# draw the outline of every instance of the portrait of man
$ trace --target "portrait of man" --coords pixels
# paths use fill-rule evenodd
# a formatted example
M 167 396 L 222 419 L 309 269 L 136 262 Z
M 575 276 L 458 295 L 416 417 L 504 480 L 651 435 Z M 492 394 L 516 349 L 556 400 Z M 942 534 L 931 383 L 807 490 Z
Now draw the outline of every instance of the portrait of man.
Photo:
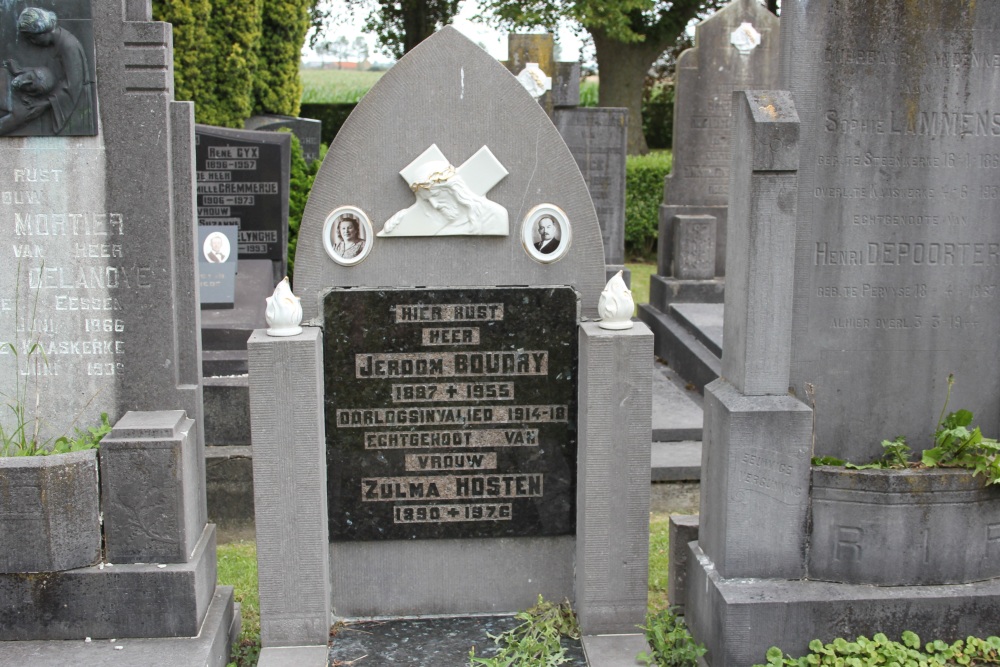
M 92 69 L 85 50 L 76 36 L 58 24 L 58 18 L 53 11 L 29 6 L 18 15 L 16 25 L 18 39 L 3 50 L 3 75 L 0 80 L 7 82 L 6 90 L 0 91 L 0 135 L 34 136 L 96 135 Z
M 224 263 L 229 257 L 231 250 L 229 241 L 225 235 L 220 232 L 214 232 L 207 237 L 204 249 L 204 253 L 206 260 L 210 263 Z
M 334 251 L 340 258 L 347 260 L 356 258 L 363 252 L 366 240 L 361 229 L 361 224 L 357 216 L 351 213 L 342 213 L 334 225 Z
M 538 241 L 533 244 L 540 253 L 548 255 L 557 250 L 560 244 L 560 235 L 558 225 L 552 216 L 546 215 L 539 219 L 537 226 Z

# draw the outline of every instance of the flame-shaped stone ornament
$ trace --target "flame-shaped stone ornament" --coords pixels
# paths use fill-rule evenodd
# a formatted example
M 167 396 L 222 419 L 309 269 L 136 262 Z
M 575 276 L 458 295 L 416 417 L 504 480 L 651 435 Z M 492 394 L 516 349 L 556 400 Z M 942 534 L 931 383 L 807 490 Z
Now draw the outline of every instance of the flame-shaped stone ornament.
M 601 328 L 613 330 L 625 330 L 633 327 L 632 317 L 634 309 L 634 302 L 631 292 L 626 285 L 623 278 L 623 271 L 619 271 L 608 282 L 601 294 L 598 303 L 598 312 L 602 319 L 597 323 Z
M 303 313 L 300 298 L 294 295 L 290 288 L 289 280 L 286 276 L 276 287 L 272 296 L 266 298 L 266 304 L 265 317 L 269 327 L 266 331 L 267 335 L 277 337 L 285 337 L 297 335 L 302 332 L 301 322 L 303 317 Z

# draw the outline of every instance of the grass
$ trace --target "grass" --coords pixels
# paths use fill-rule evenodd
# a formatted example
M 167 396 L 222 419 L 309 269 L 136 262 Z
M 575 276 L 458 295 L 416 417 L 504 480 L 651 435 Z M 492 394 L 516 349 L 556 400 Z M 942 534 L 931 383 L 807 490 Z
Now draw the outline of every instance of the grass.
M 256 551 L 255 541 L 241 540 L 236 542 L 218 545 L 217 552 L 219 584 L 234 586 L 235 599 L 241 605 L 242 627 L 238 645 L 233 650 L 234 661 L 230 663 L 230 667 L 254 667 L 257 663 L 260 651 L 260 619 Z
M 303 85 L 302 103 L 321 103 L 326 104 L 355 103 L 359 101 L 385 72 L 326 69 L 300 69 L 300 75 Z
M 636 315 L 639 303 L 649 303 L 649 287 L 651 275 L 656 272 L 657 268 L 656 263 L 627 263 L 626 267 L 631 273 L 631 288 L 633 299 L 636 305 Z
M 667 594 L 668 586 L 669 542 L 669 513 L 658 513 L 652 512 L 650 516 L 649 565 L 648 600 L 648 610 L 652 613 L 656 613 L 670 607 Z

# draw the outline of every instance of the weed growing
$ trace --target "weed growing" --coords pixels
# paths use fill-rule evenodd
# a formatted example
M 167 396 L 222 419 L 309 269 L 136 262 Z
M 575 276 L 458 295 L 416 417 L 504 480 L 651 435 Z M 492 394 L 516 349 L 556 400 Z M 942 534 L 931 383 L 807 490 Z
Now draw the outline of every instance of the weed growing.
M 475 646 L 469 651 L 469 666 L 500 667 L 548 667 L 567 663 L 566 648 L 561 643 L 561 637 L 580 639 L 580 632 L 576 617 L 568 602 L 557 604 L 546 601 L 539 595 L 537 604 L 526 611 L 517 613 L 515 617 L 524 622 L 515 628 L 498 636 L 488 635 L 501 650 L 490 658 L 476 656 Z
M 643 628 L 647 642 L 652 650 L 648 653 L 642 652 L 637 657 L 638 661 L 648 666 L 665 667 L 695 667 L 700 657 L 705 654 L 707 648 L 694 640 L 687 628 L 682 617 L 677 615 L 674 608 L 668 608 L 655 613 L 648 614 L 646 624 Z
M 882 441 L 883 456 L 870 464 L 854 464 L 835 457 L 814 457 L 811 462 L 815 465 L 832 465 L 861 470 L 868 469 L 939 468 L 963 468 L 971 470 L 974 475 L 984 474 L 988 484 L 1000 484 L 1000 443 L 995 439 L 984 437 L 979 427 L 972 427 L 974 417 L 972 411 L 960 410 L 945 414 L 955 380 L 951 373 L 947 380 L 947 393 L 934 435 L 934 447 L 924 450 L 919 461 L 910 461 L 912 450 L 907 444 L 904 436 Z
M 778 647 L 771 647 L 766 654 L 767 664 L 753 667 L 807 667 L 815 665 L 833 665 L 845 667 L 863 667 L 869 665 L 892 665 L 920 667 L 931 667 L 935 665 L 977 665 L 1000 664 L 1000 637 L 992 636 L 983 639 L 970 636 L 950 644 L 939 639 L 922 646 L 918 635 L 906 630 L 901 636 L 901 642 L 891 641 L 884 633 L 875 634 L 872 639 L 862 636 L 853 641 L 838 638 L 826 644 L 816 638 L 809 643 L 810 654 L 797 658 L 786 656 Z

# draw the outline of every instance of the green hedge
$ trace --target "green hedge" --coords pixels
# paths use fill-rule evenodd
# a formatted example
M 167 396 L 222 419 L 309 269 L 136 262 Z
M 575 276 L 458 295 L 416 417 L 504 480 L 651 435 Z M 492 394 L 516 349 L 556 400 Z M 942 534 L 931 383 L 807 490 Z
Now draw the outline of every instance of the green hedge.
M 625 249 L 627 258 L 642 261 L 652 260 L 656 257 L 659 207 L 663 198 L 664 179 L 671 169 L 672 155 L 669 151 L 654 151 L 644 156 L 627 156 L 626 164 Z
M 195 101 L 196 122 L 217 126 L 241 128 L 245 120 L 256 112 L 297 116 L 303 88 L 298 73 L 301 48 L 310 25 L 309 10 L 314 0 L 153 0 L 154 20 L 169 22 L 173 25 L 175 99 Z
M 290 170 L 289 226 L 287 253 L 288 263 L 288 276 L 293 277 L 298 234 L 304 211 L 313 183 L 327 151 L 326 143 L 321 143 L 318 159 L 309 164 L 304 160 L 299 139 L 292 133 L 291 161 Z M 291 132 L 287 128 L 279 131 Z
M 275 114 L 298 116 L 302 92 L 302 85 L 299 75 L 300 54 L 310 23 L 309 9 L 314 0 L 263 0 L 261 19 L 261 44 L 257 70 L 254 77 L 254 113 Z

